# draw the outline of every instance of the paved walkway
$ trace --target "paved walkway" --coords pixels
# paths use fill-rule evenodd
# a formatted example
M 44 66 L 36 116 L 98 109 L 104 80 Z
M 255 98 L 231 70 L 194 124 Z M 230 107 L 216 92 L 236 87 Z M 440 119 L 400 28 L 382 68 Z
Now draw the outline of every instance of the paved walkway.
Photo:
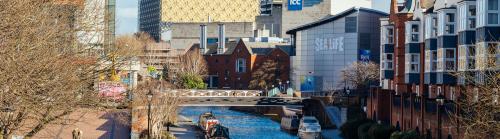
M 77 128 L 83 132 L 83 139 L 125 139 L 129 138 L 130 132 L 130 128 L 126 125 L 120 123 L 112 114 L 116 112 L 109 112 L 106 110 L 96 110 L 82 109 L 74 112 L 66 116 L 65 116 L 63 120 L 54 121 L 49 124 L 32 138 L 41 139 L 68 139 L 72 138 L 72 131 Z M 61 123 L 61 122 L 66 124 L 54 124 L 57 123 Z
M 182 116 L 179 116 L 178 119 L 178 127 L 170 127 L 170 132 L 178 139 L 202 139 L 203 137 L 203 135 L 201 131 L 197 128 L 196 123 L 193 123 L 192 120 Z

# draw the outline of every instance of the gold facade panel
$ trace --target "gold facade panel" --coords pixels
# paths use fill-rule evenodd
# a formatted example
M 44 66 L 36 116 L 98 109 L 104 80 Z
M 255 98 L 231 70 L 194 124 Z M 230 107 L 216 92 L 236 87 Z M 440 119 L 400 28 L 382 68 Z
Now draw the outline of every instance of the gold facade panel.
M 259 15 L 260 9 L 260 0 L 162 0 L 162 21 L 165 22 L 182 23 L 191 22 L 207 22 L 210 15 L 212 22 L 255 22 L 255 17 Z

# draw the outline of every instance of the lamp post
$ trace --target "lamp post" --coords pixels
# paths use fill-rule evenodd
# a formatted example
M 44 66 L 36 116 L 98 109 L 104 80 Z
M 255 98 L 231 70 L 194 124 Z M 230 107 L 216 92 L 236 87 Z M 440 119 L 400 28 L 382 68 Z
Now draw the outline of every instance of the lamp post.
M 347 98 L 347 105 L 349 106 L 350 105 L 349 100 L 350 102 L 350 90 L 348 86 L 346 90 Z
M 436 97 L 436 101 L 438 104 L 437 114 L 438 118 L 438 129 L 437 133 L 438 139 L 442 139 L 442 121 L 441 116 L 442 118 L 441 110 L 444 104 L 445 99 L 444 95 L 440 94 Z
M 148 139 L 151 139 L 151 103 L 153 95 L 153 94 L 151 90 L 148 90 L 150 91 L 146 94 L 148 103 Z

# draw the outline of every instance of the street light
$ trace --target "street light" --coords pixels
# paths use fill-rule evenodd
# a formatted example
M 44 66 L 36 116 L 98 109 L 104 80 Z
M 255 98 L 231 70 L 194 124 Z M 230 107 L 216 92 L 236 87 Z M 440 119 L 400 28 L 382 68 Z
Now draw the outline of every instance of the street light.
M 148 90 L 150 91 L 146 94 L 148 103 L 148 139 L 151 139 L 151 103 L 153 95 L 153 94 L 151 90 Z
M 445 102 L 444 103 L 445 99 L 445 96 L 443 94 L 439 94 L 436 98 L 436 102 L 438 103 L 438 108 L 437 112 L 438 120 L 438 139 L 442 139 L 442 127 L 441 110 Z
M 348 86 L 346 90 L 347 98 L 347 104 L 349 107 L 350 103 L 349 104 L 350 97 L 350 90 Z

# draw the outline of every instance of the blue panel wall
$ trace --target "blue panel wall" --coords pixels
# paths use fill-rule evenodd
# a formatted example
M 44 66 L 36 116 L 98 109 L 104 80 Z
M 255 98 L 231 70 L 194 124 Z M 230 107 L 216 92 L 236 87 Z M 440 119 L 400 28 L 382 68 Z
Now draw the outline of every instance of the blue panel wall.
M 382 78 L 385 79 L 393 79 L 394 77 L 394 70 L 382 70 Z
M 394 53 L 394 44 L 384 44 L 383 47 L 383 53 Z
M 447 72 L 437 72 L 436 76 L 437 78 L 437 82 L 435 83 L 439 84 L 450 85 L 455 85 L 457 83 L 456 79 L 457 81 L 456 77 Z
M 457 46 L 457 36 L 440 36 L 438 37 L 437 38 L 437 47 L 440 48 L 456 48 Z
M 405 53 L 420 53 L 420 43 L 408 43 L 406 44 L 405 45 Z
M 500 27 L 480 27 L 482 28 L 477 28 L 476 33 L 476 42 L 483 42 L 494 41 L 498 41 L 498 38 L 500 38 Z
M 475 31 L 462 31 L 464 32 L 459 32 L 458 39 L 459 40 L 458 43 L 460 45 L 464 45 L 475 44 L 476 39 L 476 35 Z
M 419 73 L 405 73 L 405 83 L 408 84 L 419 84 L 420 78 Z
M 425 44 L 426 50 L 437 50 L 437 40 L 436 38 L 433 38 L 425 40 Z
M 434 72 L 426 72 L 428 73 L 424 73 L 424 84 L 436 84 L 436 73 Z

